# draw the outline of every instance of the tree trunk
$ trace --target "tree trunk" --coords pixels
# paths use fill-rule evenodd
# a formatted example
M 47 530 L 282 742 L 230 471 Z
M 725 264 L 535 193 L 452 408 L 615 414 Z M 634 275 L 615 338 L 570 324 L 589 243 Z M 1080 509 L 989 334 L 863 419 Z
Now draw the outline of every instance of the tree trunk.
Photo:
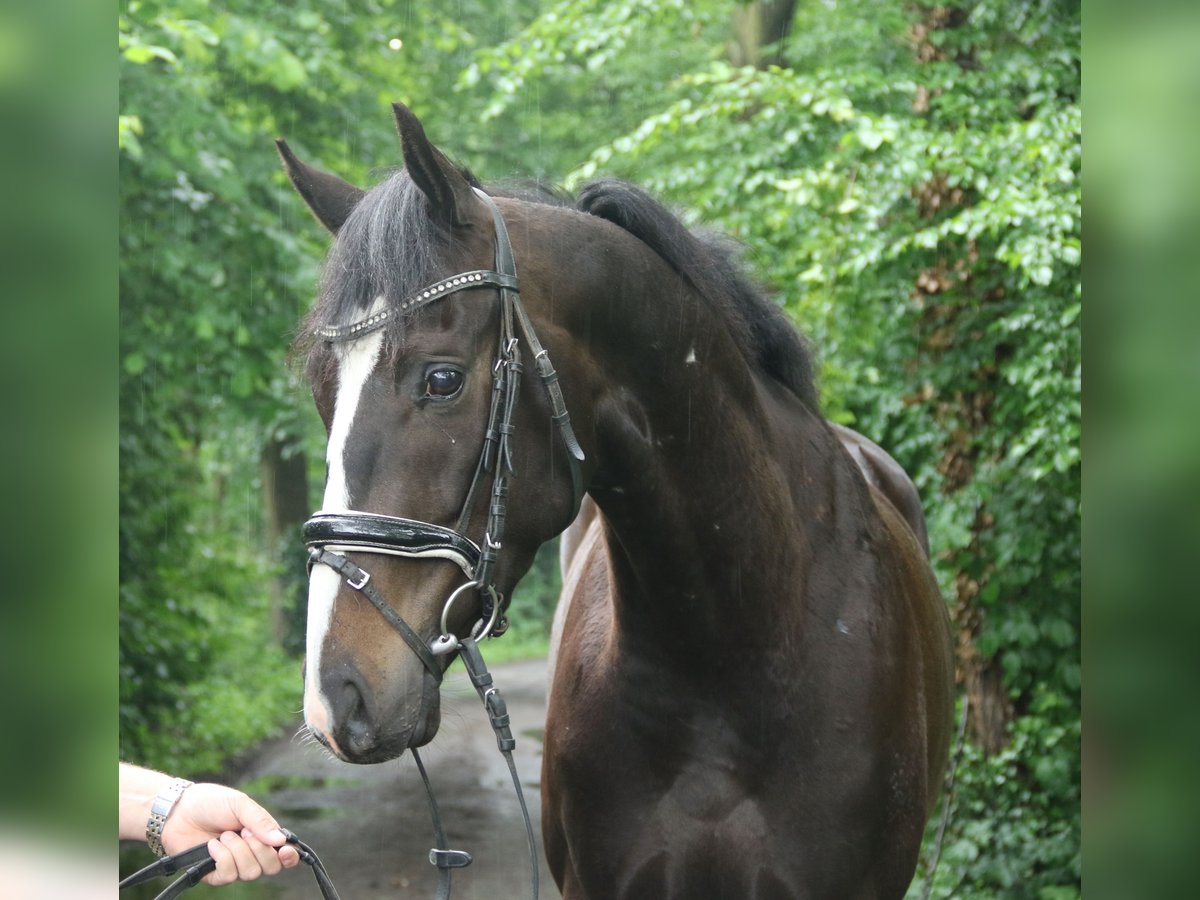
M 272 628 L 277 639 L 286 646 L 292 637 L 297 592 L 303 589 L 298 575 L 303 571 L 300 538 L 301 527 L 310 513 L 307 478 L 307 461 L 305 455 L 291 442 L 272 439 L 264 449 L 260 463 L 268 548 L 283 560 L 283 572 L 270 580 Z
M 778 45 L 789 34 L 796 7 L 796 0 L 756 0 L 756 2 L 735 6 L 732 18 L 732 38 L 729 48 L 730 61 L 736 66 L 752 66 L 756 68 L 764 68 L 770 65 L 783 65 L 783 60 Z
M 989 564 L 982 571 L 957 573 L 953 618 L 958 631 L 956 652 L 959 680 L 969 700 L 969 721 L 974 743 L 991 756 L 1007 745 L 1014 709 L 1004 684 L 1001 655 L 985 657 L 976 650 L 976 641 L 984 622 L 985 611 L 978 597 L 992 572 Z M 948 420 L 957 423 L 947 431 L 938 468 L 944 479 L 942 489 L 947 494 L 955 492 L 975 475 L 974 436 L 988 427 L 996 392 L 988 383 L 999 378 L 993 367 L 974 390 L 963 390 L 947 408 Z M 940 302 L 941 293 L 954 289 L 955 252 L 968 256 L 975 252 L 974 244 L 946 242 L 938 251 L 945 255 L 918 276 L 913 293 L 928 303 L 926 347 L 930 348 L 958 332 L 953 327 L 956 304 Z M 943 61 L 949 58 L 933 34 L 962 27 L 968 19 L 964 8 L 951 5 L 918 7 L 921 14 L 908 35 L 915 57 L 922 63 Z M 912 192 L 923 218 L 931 218 L 968 202 L 961 188 L 952 187 L 943 173 L 938 173 Z M 979 549 L 981 534 L 995 526 L 993 518 L 986 508 L 979 509 L 972 527 L 972 550 Z M 920 114 L 927 113 L 933 94 L 925 85 L 918 85 L 913 109 Z M 965 69 L 978 67 L 973 48 L 958 52 L 953 61 Z

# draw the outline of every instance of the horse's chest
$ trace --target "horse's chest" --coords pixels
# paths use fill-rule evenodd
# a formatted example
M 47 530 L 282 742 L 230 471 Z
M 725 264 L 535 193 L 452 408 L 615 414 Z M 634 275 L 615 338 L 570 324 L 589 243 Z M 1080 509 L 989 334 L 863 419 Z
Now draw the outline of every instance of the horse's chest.
M 825 742 L 810 729 L 764 711 L 719 707 L 711 702 L 687 704 L 669 690 L 673 703 L 662 705 L 643 691 L 640 697 L 624 696 L 620 703 L 608 702 L 602 690 L 589 694 L 585 709 L 605 708 L 610 714 L 571 721 L 569 734 L 560 731 L 547 747 L 554 790 L 563 797 L 561 827 L 571 846 L 571 868 L 585 890 L 578 896 L 630 898 L 788 898 L 859 895 L 858 875 L 846 882 L 846 872 L 870 869 L 863 823 L 846 821 L 847 809 L 858 808 L 868 791 L 872 761 L 856 753 L 839 753 L 833 766 L 820 746 Z
M 671 898 L 676 897 L 745 898 L 803 896 L 798 892 L 786 890 L 779 860 L 791 855 L 777 844 L 787 833 L 776 806 L 789 806 L 788 798 L 763 796 L 754 763 L 761 756 L 713 719 L 660 718 L 655 729 L 637 728 L 646 724 L 635 714 L 611 725 L 607 738 L 575 745 L 575 757 L 567 767 L 582 776 L 568 779 L 572 796 L 564 827 L 579 855 L 573 860 L 579 879 L 590 886 L 586 896 Z
M 780 877 L 778 834 L 770 825 L 770 811 L 727 771 L 697 767 L 683 770 L 670 786 L 656 794 L 649 785 L 613 785 L 608 807 L 600 816 L 577 822 L 576 838 L 590 832 L 596 840 L 592 845 L 620 848 L 608 858 L 577 859 L 580 878 L 592 887 L 587 896 L 629 898 L 713 898 L 794 897 L 802 895 L 784 888 L 787 882 Z
M 656 816 L 665 819 L 679 819 L 709 823 L 716 827 L 730 818 L 741 807 L 746 807 L 754 816 L 758 817 L 758 804 L 732 765 L 724 760 L 697 760 L 684 767 L 665 790 L 656 805 Z

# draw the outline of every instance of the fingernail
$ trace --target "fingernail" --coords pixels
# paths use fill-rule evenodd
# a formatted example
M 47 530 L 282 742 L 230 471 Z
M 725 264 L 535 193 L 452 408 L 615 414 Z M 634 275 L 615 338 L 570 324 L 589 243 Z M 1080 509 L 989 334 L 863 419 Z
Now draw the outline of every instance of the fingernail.
M 286 842 L 286 837 L 282 831 L 278 829 L 269 830 L 266 835 L 271 841 Z

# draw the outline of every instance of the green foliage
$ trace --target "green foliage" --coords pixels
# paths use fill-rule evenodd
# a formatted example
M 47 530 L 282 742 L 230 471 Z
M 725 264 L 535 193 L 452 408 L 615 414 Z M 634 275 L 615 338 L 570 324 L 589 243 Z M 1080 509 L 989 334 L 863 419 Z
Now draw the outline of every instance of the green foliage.
M 309 79 L 352 78 L 313 36 L 322 23 L 308 16 L 227 3 L 217 11 L 200 2 L 127 4 L 119 21 L 122 91 L 119 137 L 121 176 L 121 419 L 120 669 L 121 754 L 135 761 L 191 772 L 216 770 L 227 755 L 272 732 L 296 705 L 296 668 L 275 645 L 267 597 L 279 562 L 263 545 L 257 462 L 267 440 L 299 445 L 312 440 L 305 397 L 285 364 L 287 339 L 313 287 L 321 246 L 317 229 L 299 222 L 269 141 L 282 120 L 318 109 L 326 97 L 321 90 L 300 91 Z
M 549 634 L 549 628 L 561 586 L 561 575 L 559 567 L 559 542 L 557 537 L 540 548 L 528 573 L 524 576 L 514 592 L 510 609 L 514 622 L 530 621 L 531 630 L 539 631 L 545 636 Z
M 931 896 L 983 900 L 996 897 L 1079 898 L 1082 866 L 1078 815 L 1062 814 L 1072 804 L 1078 809 L 1080 723 L 1077 709 L 1061 708 L 1069 702 L 1043 684 L 1044 698 L 1035 702 L 1036 709 L 1012 722 L 1010 743 L 991 757 L 968 741 L 958 768 L 951 821 L 934 876 Z M 909 896 L 922 896 L 928 876 L 925 859 Z M 927 826 L 926 847 L 932 846 L 940 819 L 935 816 Z M 1064 785 L 1077 785 L 1073 794 Z
M 610 3 L 602 0 L 580 3 L 568 0 L 540 14 L 516 37 L 497 46 L 480 49 L 458 80 L 458 91 L 480 105 L 482 121 L 499 120 L 506 131 L 516 130 L 515 142 L 523 154 L 514 170 L 518 175 L 560 177 L 586 156 L 600 137 L 621 133 L 658 106 L 661 91 L 670 87 L 670 73 L 683 72 L 712 59 L 721 50 L 708 35 L 720 32 L 728 12 L 724 3 L 691 3 L 678 0 L 641 4 Z M 494 158 L 482 162 L 503 175 Z

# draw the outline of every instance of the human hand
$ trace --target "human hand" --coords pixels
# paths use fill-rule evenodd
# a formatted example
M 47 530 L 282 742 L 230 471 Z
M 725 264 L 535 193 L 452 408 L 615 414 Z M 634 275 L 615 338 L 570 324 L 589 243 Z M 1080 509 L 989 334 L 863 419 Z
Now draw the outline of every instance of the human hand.
M 204 878 L 205 883 L 218 887 L 239 880 L 250 881 L 264 875 L 272 875 L 297 865 L 300 859 L 297 849 L 288 843 L 276 820 L 262 807 L 241 791 L 211 783 L 196 783 L 183 792 L 167 819 L 162 831 L 162 844 L 167 853 L 174 854 L 206 841 L 210 854 L 216 863 L 216 870 Z

